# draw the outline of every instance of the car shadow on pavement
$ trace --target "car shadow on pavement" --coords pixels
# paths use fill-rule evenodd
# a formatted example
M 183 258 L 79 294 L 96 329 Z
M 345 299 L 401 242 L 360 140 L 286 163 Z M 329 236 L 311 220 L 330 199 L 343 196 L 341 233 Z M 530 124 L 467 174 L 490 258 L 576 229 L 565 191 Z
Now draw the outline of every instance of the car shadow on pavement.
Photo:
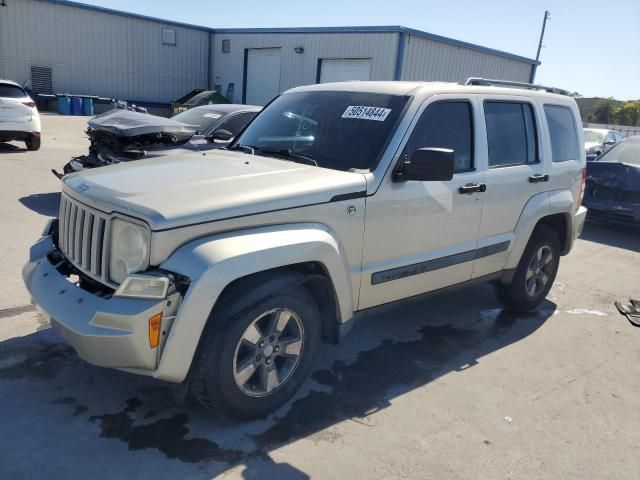
M 60 192 L 51 192 L 53 193 L 32 194 L 19 199 L 20 203 L 27 208 L 41 215 L 53 217 L 58 214 L 61 196 Z
M 584 227 L 582 234 L 580 238 L 584 240 L 614 247 L 630 250 L 636 252 L 640 252 L 640 227 L 592 221 L 587 221 Z
M 247 422 L 225 420 L 197 405 L 177 406 L 168 388 L 149 379 L 91 366 L 81 361 L 73 350 L 51 329 L 0 342 L 0 410 L 5 416 L 0 444 L 0 477 L 7 478 L 18 473 L 28 478 L 189 478 L 208 479 L 232 469 L 239 469 L 246 478 L 308 479 L 306 474 L 288 463 L 277 463 L 270 454 L 275 449 L 304 438 L 316 443 L 335 440 L 326 430 L 346 420 L 368 424 L 396 398 L 451 372 L 462 372 L 479 363 L 481 359 L 534 333 L 555 311 L 556 305 L 547 300 L 536 313 L 525 315 L 512 314 L 498 307 L 490 285 L 480 285 L 452 293 L 410 301 L 373 312 L 356 324 L 352 333 L 341 345 L 324 347 L 311 378 L 293 400 L 266 419 Z M 9 469 L 2 460 L 4 454 L 11 460 Z M 44 475 L 43 465 L 57 476 Z M 333 435 L 341 436 L 339 428 Z
M 20 147 L 16 145 L 10 143 L 0 142 L 0 154 L 9 153 L 24 153 L 28 151 L 25 147 Z

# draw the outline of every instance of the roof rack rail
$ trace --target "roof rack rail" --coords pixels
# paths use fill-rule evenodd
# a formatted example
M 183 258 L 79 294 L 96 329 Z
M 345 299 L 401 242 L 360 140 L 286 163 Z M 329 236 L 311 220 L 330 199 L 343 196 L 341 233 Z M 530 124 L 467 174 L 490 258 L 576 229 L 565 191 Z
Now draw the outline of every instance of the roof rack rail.
M 503 80 L 487 79 L 476 77 L 469 77 L 464 83 L 464 85 L 493 86 L 495 85 L 500 86 L 515 87 L 536 90 L 541 90 L 552 93 L 570 96 L 569 92 L 565 90 L 553 87 L 549 87 L 541 85 L 522 82 Z

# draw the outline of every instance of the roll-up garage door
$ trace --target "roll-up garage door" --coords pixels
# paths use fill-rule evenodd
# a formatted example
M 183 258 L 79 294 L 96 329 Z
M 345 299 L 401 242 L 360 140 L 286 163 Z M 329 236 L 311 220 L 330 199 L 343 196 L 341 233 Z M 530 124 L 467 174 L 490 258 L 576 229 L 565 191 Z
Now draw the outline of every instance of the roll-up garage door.
M 264 105 L 270 101 L 280 93 L 281 55 L 281 48 L 268 48 L 266 49 L 249 49 L 247 53 L 245 103 L 255 105 Z
M 363 81 L 371 79 L 371 59 L 322 59 L 320 71 L 320 83 L 359 80 Z

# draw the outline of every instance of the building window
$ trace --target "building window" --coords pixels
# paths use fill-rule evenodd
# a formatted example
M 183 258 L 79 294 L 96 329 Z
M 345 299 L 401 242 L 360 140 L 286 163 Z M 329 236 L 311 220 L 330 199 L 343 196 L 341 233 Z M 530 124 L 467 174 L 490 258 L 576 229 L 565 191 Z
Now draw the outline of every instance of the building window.
M 162 44 L 167 45 L 176 45 L 176 31 L 173 29 L 162 29 Z
M 223 39 L 222 42 L 222 53 L 230 53 L 230 40 L 228 39 Z

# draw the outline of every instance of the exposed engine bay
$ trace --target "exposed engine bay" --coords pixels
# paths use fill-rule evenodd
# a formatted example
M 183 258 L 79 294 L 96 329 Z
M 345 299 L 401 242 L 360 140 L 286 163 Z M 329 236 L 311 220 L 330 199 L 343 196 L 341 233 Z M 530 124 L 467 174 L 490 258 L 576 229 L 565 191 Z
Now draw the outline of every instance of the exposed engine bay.
M 88 154 L 75 157 L 63 167 L 63 175 L 88 168 L 93 168 L 131 160 L 136 160 L 148 155 L 154 149 L 165 149 L 183 145 L 197 133 L 198 126 L 189 125 L 173 120 L 153 115 L 128 110 L 114 109 L 99 115 L 88 121 L 88 127 L 86 133 L 90 140 L 90 145 Z M 54 171 L 55 176 L 63 176 Z

